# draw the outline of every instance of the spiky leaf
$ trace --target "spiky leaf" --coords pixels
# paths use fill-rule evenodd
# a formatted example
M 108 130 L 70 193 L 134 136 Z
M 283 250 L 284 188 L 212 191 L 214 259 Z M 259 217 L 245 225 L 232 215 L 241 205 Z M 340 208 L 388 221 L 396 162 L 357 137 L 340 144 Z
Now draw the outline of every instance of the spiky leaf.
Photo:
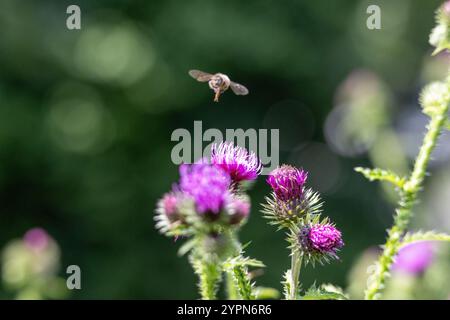
M 343 293 L 342 289 L 329 284 L 316 287 L 314 283 L 305 293 L 301 298 L 303 300 L 348 300 L 348 297 Z
M 268 287 L 257 287 L 254 289 L 254 293 L 255 295 L 257 300 L 260 300 L 279 299 L 280 295 L 280 292 L 276 289 Z

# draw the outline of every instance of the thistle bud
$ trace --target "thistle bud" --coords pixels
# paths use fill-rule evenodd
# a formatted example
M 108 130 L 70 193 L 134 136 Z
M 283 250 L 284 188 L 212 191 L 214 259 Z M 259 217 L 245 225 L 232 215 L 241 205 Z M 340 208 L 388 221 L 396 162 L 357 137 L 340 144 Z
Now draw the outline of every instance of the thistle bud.
M 236 183 L 247 180 L 255 180 L 262 170 L 262 164 L 261 162 L 254 152 L 250 152 L 243 148 L 236 146 L 229 142 L 223 142 L 218 145 L 214 144 L 211 149 L 211 163 L 221 168 L 230 175 L 233 182 Z
M 283 165 L 276 169 L 271 173 L 267 179 L 267 183 L 271 186 L 275 194 L 277 199 L 281 201 L 286 201 L 295 200 L 301 198 L 307 177 L 307 173 L 304 171 L 288 165 Z
M 192 200 L 188 198 L 182 193 L 178 191 L 175 191 L 164 194 L 157 204 L 155 220 L 157 221 L 156 226 L 161 232 L 171 236 L 183 234 L 183 232 L 188 226 L 184 213 L 188 211 L 193 211 L 194 206 Z

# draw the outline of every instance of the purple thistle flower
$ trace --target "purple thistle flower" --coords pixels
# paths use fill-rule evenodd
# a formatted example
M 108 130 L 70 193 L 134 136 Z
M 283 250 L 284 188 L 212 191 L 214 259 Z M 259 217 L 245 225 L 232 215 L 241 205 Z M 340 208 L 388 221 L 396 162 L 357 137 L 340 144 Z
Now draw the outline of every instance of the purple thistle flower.
M 180 166 L 180 190 L 193 198 L 195 202 L 197 211 L 201 214 L 208 213 L 218 214 L 222 209 L 229 195 L 230 177 L 224 170 L 215 166 L 204 163 L 199 163 L 197 164 L 187 165 L 185 164 Z
M 433 244 L 429 242 L 419 242 L 410 244 L 400 249 L 394 263 L 393 268 L 395 270 L 400 271 L 414 275 L 419 274 L 425 271 L 433 262 L 434 256 Z
M 303 170 L 287 165 L 283 165 L 279 167 L 272 171 L 267 179 L 267 183 L 271 186 L 275 194 L 277 199 L 281 201 L 288 201 L 298 199 L 302 196 L 304 187 L 307 177 L 307 172 Z
M 229 224 L 234 225 L 241 223 L 240 222 L 248 217 L 250 213 L 250 206 L 251 208 L 250 202 L 246 199 L 242 198 L 238 198 L 234 197 L 228 204 L 227 207 L 230 217 Z
M 211 150 L 211 163 L 225 170 L 230 176 L 233 182 L 239 182 L 245 180 L 254 180 L 261 173 L 262 165 L 260 161 L 254 152 L 249 152 L 245 149 L 237 146 L 235 147 L 233 143 L 227 142 L 223 142 L 218 145 L 213 143 Z
M 338 249 L 342 248 L 344 244 L 341 233 L 337 228 L 330 224 L 317 224 L 305 228 L 300 232 L 299 239 L 302 245 L 303 249 L 310 253 L 314 253 L 327 254 L 335 256 Z

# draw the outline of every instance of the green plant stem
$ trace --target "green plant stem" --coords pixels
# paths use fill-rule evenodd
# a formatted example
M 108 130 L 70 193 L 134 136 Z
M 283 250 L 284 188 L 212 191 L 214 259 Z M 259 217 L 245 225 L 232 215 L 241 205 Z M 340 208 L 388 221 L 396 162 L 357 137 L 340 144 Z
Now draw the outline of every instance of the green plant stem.
M 365 298 L 369 300 L 377 299 L 381 298 L 381 292 L 384 287 L 386 279 L 389 275 L 389 271 L 392 265 L 394 258 L 397 253 L 401 243 L 401 239 L 405 232 L 408 226 L 412 216 L 412 209 L 416 201 L 424 179 L 430 158 L 431 154 L 435 147 L 440 133 L 443 128 L 447 118 L 448 104 L 441 108 L 440 112 L 432 116 L 428 126 L 428 130 L 423 140 L 423 143 L 415 162 L 414 168 L 410 177 L 406 182 L 401 190 L 401 195 L 398 208 L 397 207 L 393 226 L 388 232 L 387 240 L 382 253 L 374 269 L 374 274 L 370 277 L 366 291 Z
M 288 300 L 296 300 L 298 296 L 299 286 L 299 281 L 300 271 L 302 263 L 302 257 L 301 253 L 297 250 L 293 249 L 293 251 L 291 255 L 291 274 L 290 272 L 291 279 L 290 283 Z

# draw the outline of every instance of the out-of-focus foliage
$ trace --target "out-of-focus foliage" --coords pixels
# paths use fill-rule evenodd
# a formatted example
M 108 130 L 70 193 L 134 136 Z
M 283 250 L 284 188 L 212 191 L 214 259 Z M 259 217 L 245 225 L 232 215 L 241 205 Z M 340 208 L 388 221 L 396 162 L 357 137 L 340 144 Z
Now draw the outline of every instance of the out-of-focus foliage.
M 438 245 L 435 243 L 429 242 L 432 249 L 432 256 L 428 265 L 425 270 L 414 273 L 408 271 L 394 266 L 391 276 L 387 284 L 383 295 L 383 299 L 438 299 L 445 300 L 449 298 L 450 277 L 448 273 L 450 266 L 450 256 L 447 243 Z M 363 291 L 366 286 L 367 278 L 367 269 L 373 262 L 379 253 L 377 249 L 372 248 L 365 251 L 356 261 L 349 274 L 347 290 L 351 299 L 364 299 Z M 409 257 L 413 260 L 418 257 Z
M 180 243 L 163 238 L 154 230 L 153 211 L 157 200 L 177 178 L 176 166 L 171 163 L 171 132 L 178 127 L 193 130 L 193 120 L 203 120 L 203 128 L 280 128 L 280 161 L 303 167 L 310 172 L 310 183 L 326 200 L 325 212 L 341 228 L 346 246 L 340 255 L 341 262 L 328 267 L 301 272 L 304 286 L 331 282 L 344 287 L 349 268 L 365 248 L 383 242 L 387 226 L 391 224 L 392 205 L 375 186 L 364 181 L 352 168 L 357 165 L 378 166 L 392 170 L 404 167 L 405 157 L 415 158 L 426 119 L 417 106 L 418 90 L 423 83 L 441 78 L 445 55 L 429 58 L 428 33 L 434 23 L 434 11 L 440 1 L 407 0 L 347 1 L 220 1 L 86 1 L 78 1 L 82 14 L 82 29 L 69 31 L 66 27 L 68 1 L 1 0 L 0 5 L 0 247 L 37 225 L 46 228 L 61 246 L 61 271 L 69 264 L 80 265 L 82 272 L 82 290 L 72 292 L 73 298 L 196 298 L 195 278 L 188 263 L 175 255 Z M 372 96 L 370 108 L 363 109 L 349 119 L 366 119 L 363 123 L 346 120 L 346 132 L 363 137 L 368 151 L 350 155 L 341 153 L 324 138 L 324 123 L 335 105 L 337 90 L 355 70 L 369 70 L 383 85 L 385 96 Z M 265 273 L 258 278 L 258 284 L 278 288 L 281 275 L 289 263 L 281 234 L 266 224 L 256 209 L 269 189 L 260 178 L 252 191 L 253 211 L 241 235 L 242 242 L 252 241 L 247 254 L 266 263 Z M 420 228 L 449 232 L 448 193 L 450 187 L 447 133 L 441 143 L 415 223 Z M 213 104 L 211 91 L 190 78 L 186 72 L 192 68 L 226 73 L 249 88 L 251 94 L 242 98 L 226 93 L 219 104 Z M 382 10 L 382 30 L 366 29 L 366 9 L 369 4 L 379 4 Z M 0 296 L 7 296 L 4 284 Z M 345 142 L 348 136 L 335 136 Z

